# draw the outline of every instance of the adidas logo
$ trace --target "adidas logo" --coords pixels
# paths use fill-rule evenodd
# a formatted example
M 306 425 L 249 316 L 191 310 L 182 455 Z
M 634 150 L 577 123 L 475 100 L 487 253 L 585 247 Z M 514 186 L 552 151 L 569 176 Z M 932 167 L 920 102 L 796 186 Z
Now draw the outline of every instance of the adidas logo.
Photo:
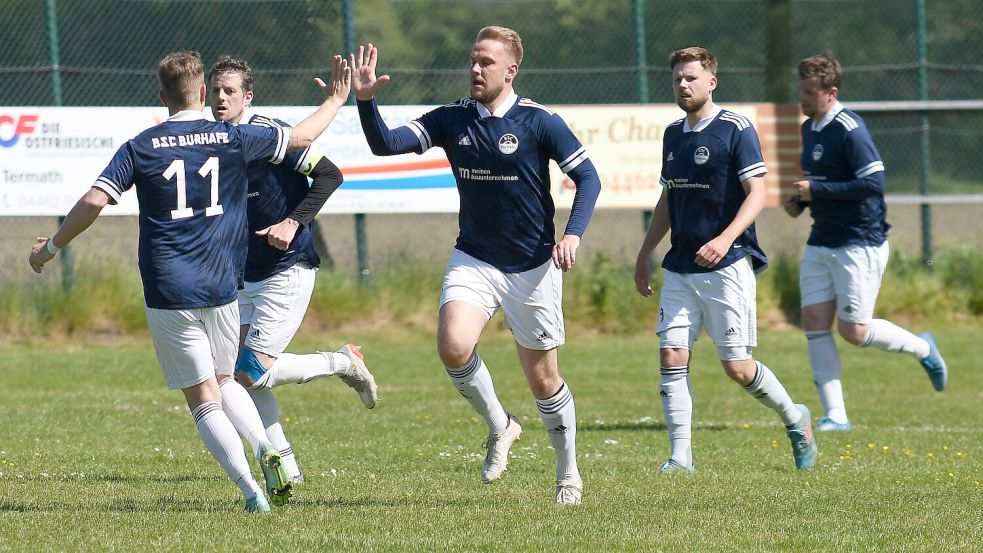
M 664 390 L 660 390 L 660 397 L 669 397 L 669 394 Z
M 674 157 L 673 152 L 670 152 L 665 161 L 669 162 L 674 160 Z
M 469 135 L 465 135 L 459 140 L 458 145 L 465 146 L 471 146 L 472 144 L 468 136 Z
M 565 426 L 561 424 L 561 425 L 558 426 L 553 428 L 548 429 L 548 433 L 551 434 L 557 435 L 561 434 L 565 434 L 568 429 L 569 428 Z
M 738 334 L 738 333 L 735 328 L 731 327 L 725 331 L 725 336 L 734 336 Z
M 257 338 L 260 336 L 260 330 L 259 328 L 255 328 L 250 332 L 250 336 Z
M 849 305 L 844 308 L 844 311 L 849 314 L 854 312 L 854 307 L 850 305 Z

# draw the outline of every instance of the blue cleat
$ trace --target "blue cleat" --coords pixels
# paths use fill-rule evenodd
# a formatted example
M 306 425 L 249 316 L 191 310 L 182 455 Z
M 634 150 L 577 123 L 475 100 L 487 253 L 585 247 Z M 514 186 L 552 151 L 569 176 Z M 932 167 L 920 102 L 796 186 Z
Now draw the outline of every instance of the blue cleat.
M 787 428 L 787 435 L 791 442 L 793 456 L 797 470 L 805 470 L 814 466 L 816 462 L 818 454 L 818 448 L 812 431 L 811 418 L 811 414 L 808 408 L 804 405 L 800 404 L 795 405 L 802 415 L 801 421 Z
M 920 360 L 922 366 L 928 374 L 933 386 L 936 391 L 941 391 L 945 388 L 947 381 L 947 367 L 943 358 L 940 353 L 933 335 L 927 331 L 918 335 L 929 343 L 930 347 L 930 351 L 928 355 Z
M 288 503 L 292 485 L 291 480 L 282 463 L 279 451 L 268 442 L 264 441 L 260 443 L 260 464 L 265 478 L 267 491 L 274 506 L 282 507 Z
M 271 510 L 266 498 L 261 492 L 254 496 L 246 499 L 245 507 L 245 511 L 251 513 L 267 513 Z
M 848 432 L 852 430 L 852 424 L 848 421 L 844 423 L 839 423 L 827 417 L 822 417 L 815 428 L 816 431 L 823 432 Z
M 695 472 L 695 466 L 691 466 L 687 467 L 671 458 L 660 466 L 659 472 L 664 473 L 690 473 Z

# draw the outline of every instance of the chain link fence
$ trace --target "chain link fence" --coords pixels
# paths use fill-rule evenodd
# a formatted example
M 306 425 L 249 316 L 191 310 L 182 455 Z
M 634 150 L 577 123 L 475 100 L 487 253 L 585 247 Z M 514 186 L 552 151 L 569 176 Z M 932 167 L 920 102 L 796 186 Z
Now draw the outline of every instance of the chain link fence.
M 467 94 L 466 59 L 478 28 L 491 24 L 510 26 L 522 34 L 526 54 L 516 87 L 519 93 L 545 104 L 672 103 L 668 53 L 683 46 L 703 45 L 717 53 L 720 63 L 717 102 L 797 102 L 797 61 L 828 49 L 845 64 L 842 100 L 847 101 L 977 100 L 983 87 L 983 18 L 978 17 L 978 0 L 587 0 L 59 0 L 5 0 L 0 7 L 0 36 L 6 37 L 0 55 L 0 116 L 5 106 L 157 106 L 156 63 L 167 51 L 197 48 L 207 63 L 224 53 L 250 61 L 256 72 L 256 105 L 308 105 L 317 98 L 309 77 L 329 73 L 329 57 L 354 43 L 371 41 L 380 47 L 380 70 L 394 77 L 379 98 L 385 104 L 444 104 Z M 983 111 L 864 112 L 887 164 L 890 193 L 920 192 L 923 163 L 930 167 L 931 193 L 979 193 L 983 182 L 983 167 L 977 152 L 983 141 Z M 457 229 L 454 216 L 372 216 L 368 218 L 368 251 L 373 268 L 414 253 L 443 258 Z M 35 233 L 54 231 L 56 220 L 9 217 L 0 219 L 0 282 L 27 277 L 26 255 Z M 76 262 L 100 258 L 135 258 L 136 220 L 100 221 L 106 237 L 98 246 L 76 248 Z M 326 241 L 341 270 L 355 270 L 351 216 L 320 217 Z M 639 214 L 636 234 L 622 232 L 623 215 L 597 218 L 590 232 L 631 256 L 643 230 Z M 935 224 L 959 224 L 943 214 Z M 11 133 L 0 121 L 0 140 Z M 918 243 L 894 245 L 917 251 Z M 406 224 L 415 229 L 408 241 Z

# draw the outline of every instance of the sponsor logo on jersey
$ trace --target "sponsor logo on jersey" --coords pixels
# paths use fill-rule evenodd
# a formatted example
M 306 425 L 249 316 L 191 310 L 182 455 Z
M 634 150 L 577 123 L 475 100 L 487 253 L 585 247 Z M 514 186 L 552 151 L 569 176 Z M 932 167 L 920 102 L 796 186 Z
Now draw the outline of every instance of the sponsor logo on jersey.
M 822 144 L 816 144 L 812 151 L 812 159 L 815 161 L 819 161 L 823 154 L 823 148 Z
M 507 133 L 500 138 L 498 145 L 500 152 L 507 155 L 514 153 L 518 148 L 518 137 L 511 133 Z
M 465 146 L 471 146 L 472 144 L 468 135 L 463 135 L 458 142 L 458 145 Z
M 697 165 L 701 165 L 706 164 L 710 157 L 710 153 L 709 149 L 704 146 L 699 146 L 701 147 L 697 148 L 694 154 L 694 161 Z

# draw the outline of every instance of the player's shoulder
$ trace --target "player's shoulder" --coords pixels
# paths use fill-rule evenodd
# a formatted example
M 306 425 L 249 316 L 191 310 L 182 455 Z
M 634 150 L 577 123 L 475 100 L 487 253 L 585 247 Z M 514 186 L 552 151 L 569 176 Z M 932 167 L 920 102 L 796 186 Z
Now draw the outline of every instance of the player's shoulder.
M 525 112 L 529 114 L 551 116 L 556 115 L 556 112 L 545 106 L 531 99 L 523 97 L 519 97 L 515 107 L 517 111 Z
M 738 132 L 742 132 L 750 128 L 753 128 L 753 124 L 749 118 L 726 109 L 722 109 L 717 120 L 725 126 L 733 126 Z
M 476 109 L 477 101 L 471 98 L 465 97 L 439 107 L 438 110 L 444 110 L 457 113 L 463 112 Z
M 249 119 L 244 123 L 271 128 L 286 128 L 291 126 L 283 121 L 278 119 L 260 114 L 251 114 Z
M 832 123 L 843 129 L 846 133 L 850 133 L 853 131 L 865 126 L 861 117 L 854 112 L 844 108 L 834 116 Z

